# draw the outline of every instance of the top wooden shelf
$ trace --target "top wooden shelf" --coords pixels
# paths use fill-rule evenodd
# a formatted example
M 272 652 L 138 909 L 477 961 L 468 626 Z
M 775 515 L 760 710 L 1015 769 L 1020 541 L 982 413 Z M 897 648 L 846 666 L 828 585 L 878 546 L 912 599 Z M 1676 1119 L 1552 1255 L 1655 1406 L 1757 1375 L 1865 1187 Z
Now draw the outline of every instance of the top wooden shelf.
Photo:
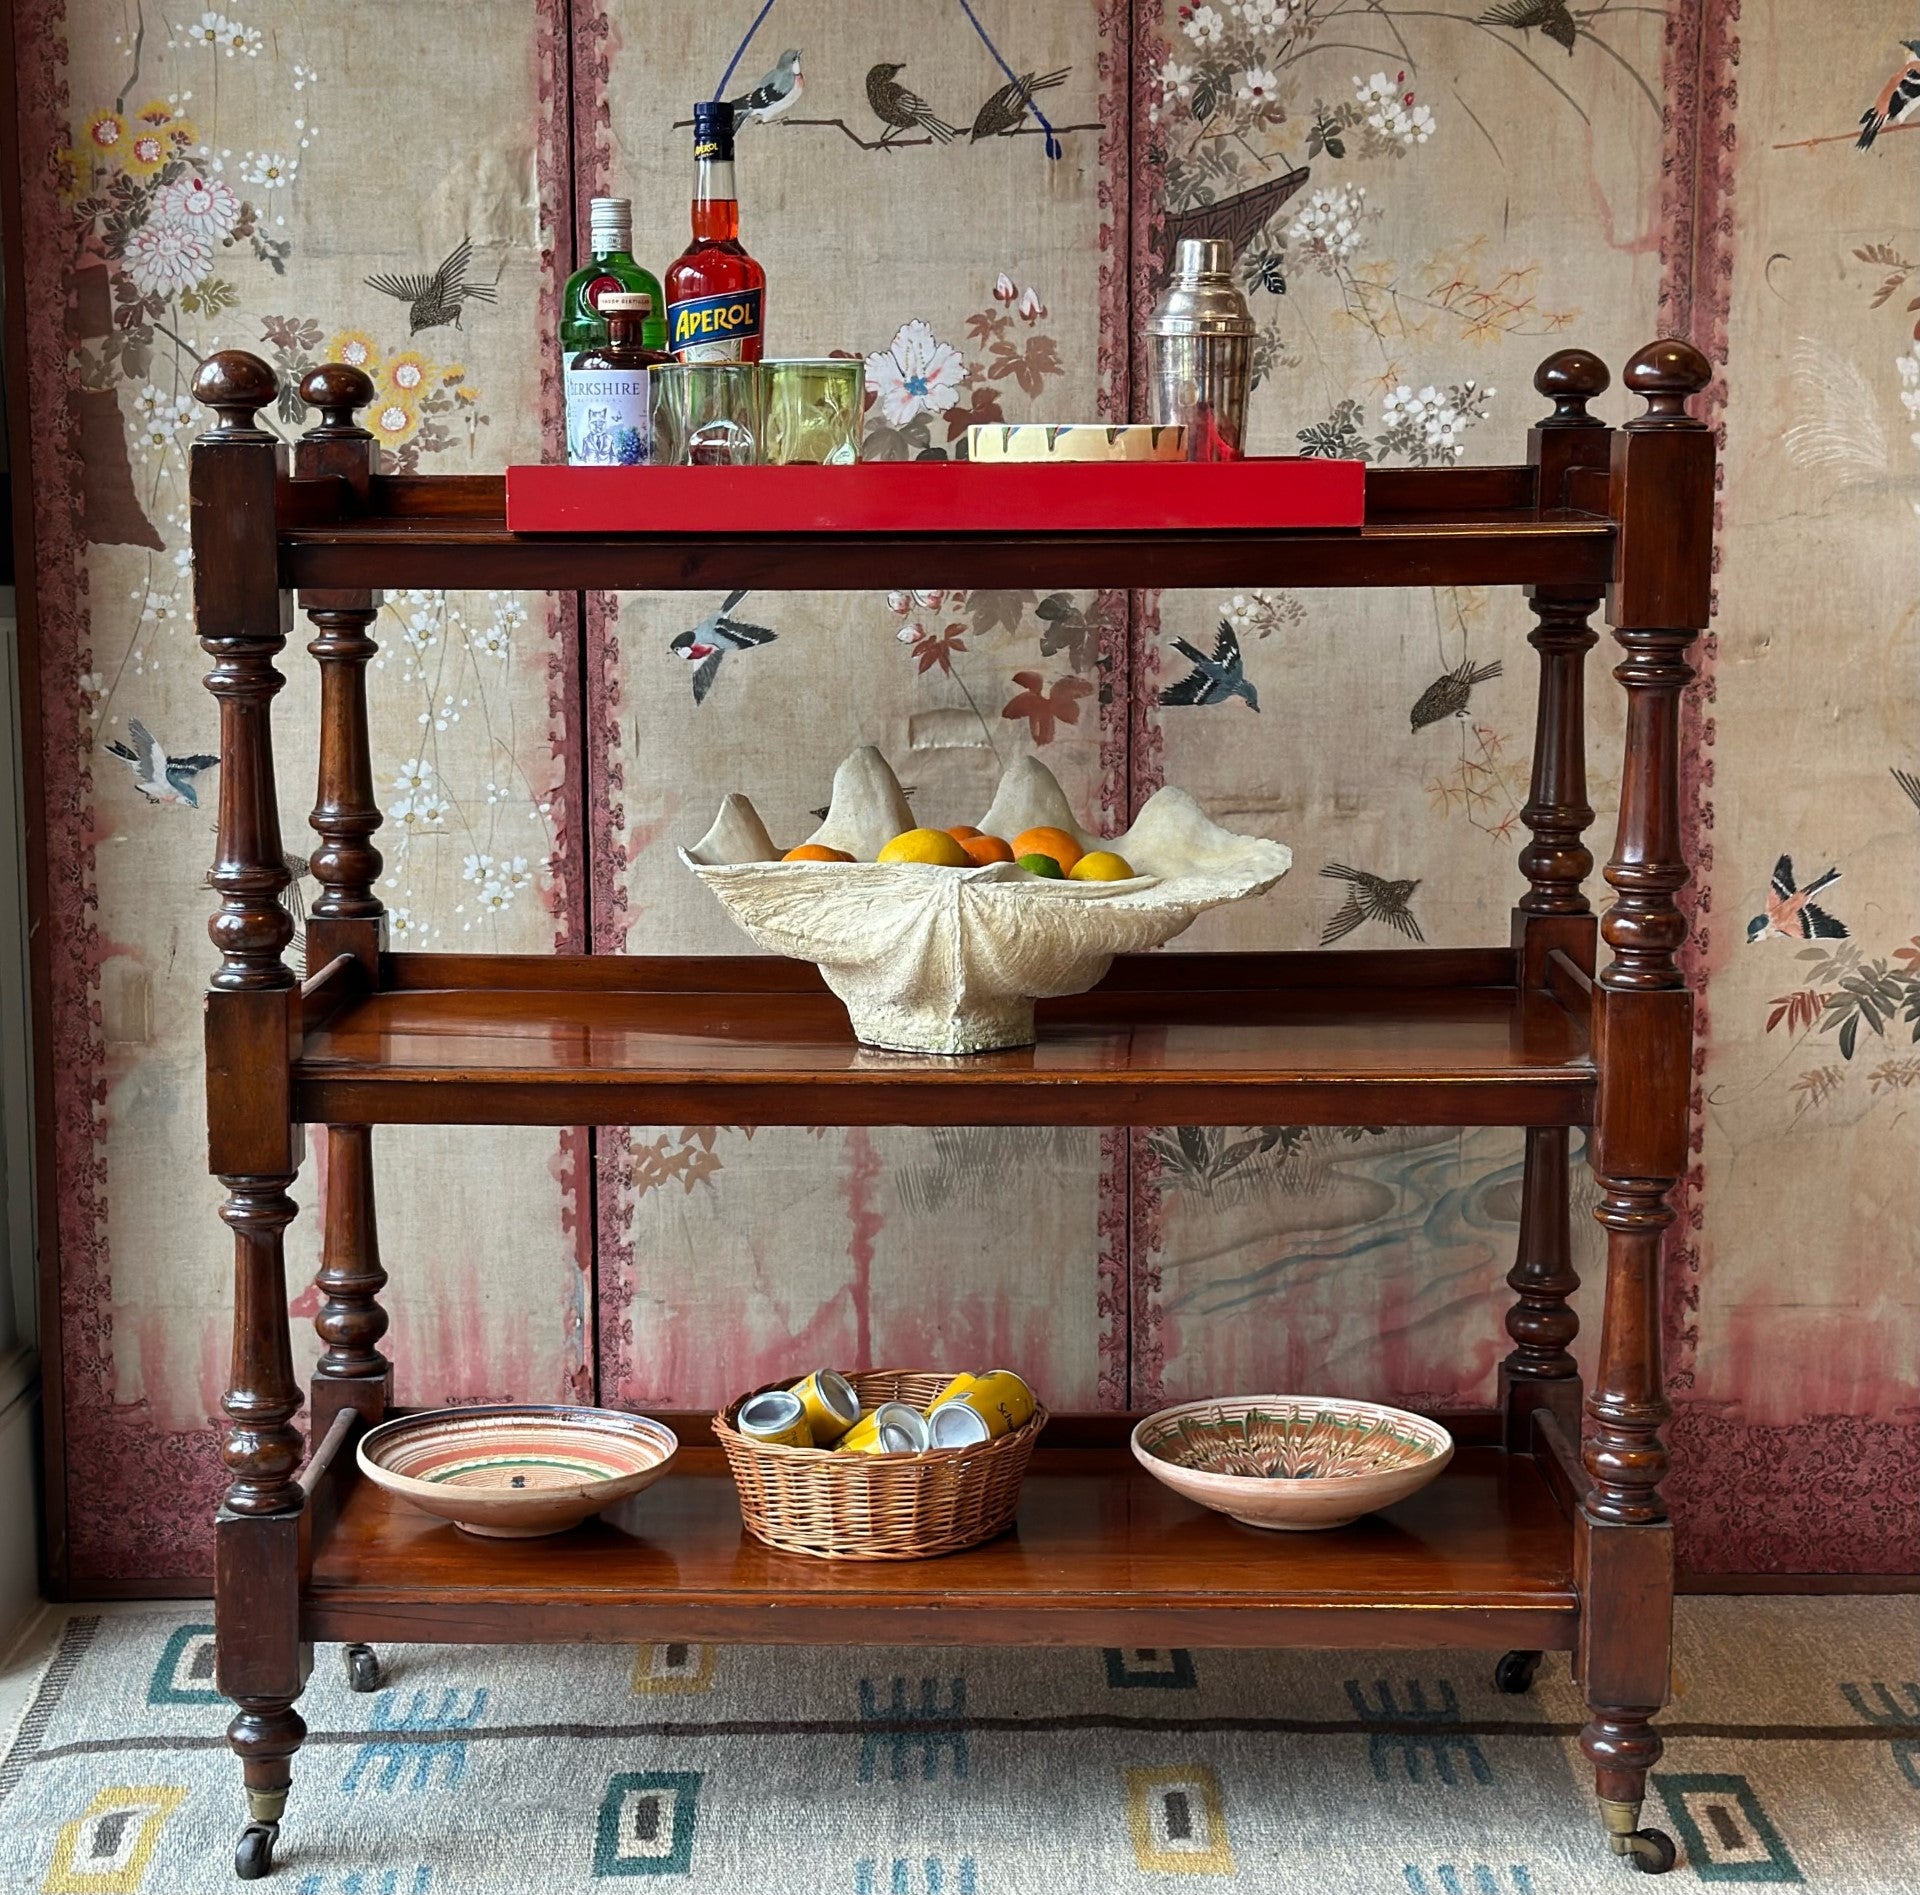
M 504 476 L 373 477 L 362 495 L 340 476 L 299 477 L 279 487 L 279 582 L 296 588 L 419 587 L 666 591 L 740 587 L 834 590 L 919 586 L 1067 586 L 1133 588 L 1269 585 L 1301 587 L 1485 584 L 1550 585 L 1598 594 L 1613 577 L 1616 529 L 1605 512 L 1539 508 L 1537 469 L 1368 469 L 1365 520 L 1359 528 L 1045 529 L 1018 532 L 946 519 L 937 530 L 772 532 L 736 518 L 698 532 L 521 535 L 507 528 Z M 1604 507 L 1603 482 L 1589 499 Z

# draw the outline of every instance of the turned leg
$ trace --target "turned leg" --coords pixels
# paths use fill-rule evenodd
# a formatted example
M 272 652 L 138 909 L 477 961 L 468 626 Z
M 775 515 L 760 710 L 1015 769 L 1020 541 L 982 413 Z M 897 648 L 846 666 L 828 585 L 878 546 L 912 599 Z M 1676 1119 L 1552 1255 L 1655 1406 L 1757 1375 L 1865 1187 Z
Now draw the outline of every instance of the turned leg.
M 1506 1328 L 1515 1347 L 1500 1365 L 1499 1397 L 1508 1451 L 1528 1452 L 1532 1444 L 1532 1415 L 1541 1407 L 1554 1411 L 1564 1425 L 1569 1442 L 1578 1442 L 1581 1389 L 1578 1367 L 1569 1349 L 1580 1325 L 1569 1300 L 1580 1284 L 1570 1257 L 1569 1132 L 1563 1126 L 1527 1130 L 1517 1261 L 1506 1279 L 1516 1298 L 1506 1315 Z
M 313 1376 L 311 1425 L 316 1439 L 323 1437 L 341 1407 L 355 1408 L 369 1427 L 381 1421 L 391 1401 L 391 1363 L 378 1347 L 390 1323 L 378 1297 L 389 1280 L 381 1262 L 377 1230 L 371 1128 L 362 1124 L 323 1127 L 327 1153 L 321 1265 L 315 1281 L 322 1299 L 314 1324 L 324 1346 Z

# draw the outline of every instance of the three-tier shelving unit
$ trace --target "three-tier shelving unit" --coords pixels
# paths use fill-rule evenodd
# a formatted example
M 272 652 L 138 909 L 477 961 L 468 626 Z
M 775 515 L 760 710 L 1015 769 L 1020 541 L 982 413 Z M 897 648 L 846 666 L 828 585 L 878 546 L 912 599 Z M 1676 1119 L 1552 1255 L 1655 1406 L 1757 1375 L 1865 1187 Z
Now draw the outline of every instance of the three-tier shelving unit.
M 249 1879 L 268 1870 L 304 1726 L 296 1709 L 316 1639 L 344 1642 L 355 1684 L 379 1682 L 371 1641 L 698 1641 L 1487 1648 L 1504 1689 L 1526 1690 L 1541 1651 L 1568 1650 L 1592 1711 L 1582 1735 L 1613 1847 L 1645 1869 L 1668 1867 L 1673 1845 L 1638 1819 L 1669 1678 L 1672 1536 L 1663 1497 L 1660 1261 L 1688 1143 L 1692 1004 L 1682 976 L 1680 733 L 1688 648 L 1709 614 L 1714 442 L 1688 408 L 1710 369 L 1683 341 L 1643 348 L 1624 373 L 1646 411 L 1616 431 L 1587 412 L 1609 373 L 1584 350 L 1549 357 L 1535 383 L 1552 404 L 1521 466 L 1367 471 L 1365 524 L 1352 530 L 977 531 L 949 517 L 923 531 L 770 533 L 734 518 L 693 533 L 521 537 L 507 528 L 501 477 L 384 477 L 355 414 L 373 392 L 357 369 L 315 368 L 300 391 L 321 417 L 290 454 L 255 419 L 278 393 L 269 367 L 239 351 L 212 356 L 195 384 L 217 423 L 191 450 L 195 610 L 221 720 L 215 947 L 206 1018 L 210 1159 L 235 1243 L 234 1349 L 217 1539 L 217 1667 L 249 1800 L 235 1865 Z M 754 588 L 1522 586 L 1539 660 L 1537 732 L 1511 939 L 1492 948 L 1124 957 L 1092 992 L 1043 1005 L 1037 1046 L 965 1059 L 866 1054 L 811 968 L 766 958 L 534 957 L 389 952 L 384 935 L 365 691 L 379 587 L 650 590 Z M 1187 1505 L 1132 1464 L 1125 1415 L 1056 1416 L 1034 1461 L 1015 1532 L 974 1550 L 925 1563 L 817 1563 L 749 1540 L 704 1416 L 668 1416 L 686 1443 L 674 1473 L 626 1510 L 553 1541 L 475 1541 L 358 1479 L 355 1438 L 392 1411 L 373 1189 L 372 1128 L 397 1123 L 570 1126 L 657 1123 L 895 1125 L 1409 1124 L 1525 1128 L 1524 1198 L 1496 1407 L 1445 1417 L 1462 1445 L 1445 1474 L 1411 1501 L 1338 1532 L 1270 1537 Z M 322 678 L 306 978 L 293 971 L 270 718 L 297 592 Z M 1603 601 L 1627 703 L 1619 820 L 1604 920 L 1587 902 L 1584 666 Z M 327 1142 L 319 1358 L 299 1431 L 282 1244 L 309 1124 Z M 1605 1316 L 1590 1390 L 1570 1353 L 1569 1133 L 1587 1127 L 1606 1241 Z

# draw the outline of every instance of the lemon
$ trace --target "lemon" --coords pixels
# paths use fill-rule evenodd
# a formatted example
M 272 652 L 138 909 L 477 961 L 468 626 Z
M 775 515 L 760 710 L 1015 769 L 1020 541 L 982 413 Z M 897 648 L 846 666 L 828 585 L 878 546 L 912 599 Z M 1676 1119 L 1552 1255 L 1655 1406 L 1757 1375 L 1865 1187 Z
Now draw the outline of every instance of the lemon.
M 1051 879 L 1064 879 L 1064 873 L 1056 859 L 1051 854 L 1029 853 L 1018 857 L 1017 866 L 1035 875 Z
M 1070 879 L 1107 882 L 1133 878 L 1135 872 L 1122 856 L 1110 851 L 1098 850 L 1083 855 L 1068 872 Z
M 877 858 L 880 863 L 915 863 L 957 868 L 971 867 L 971 859 L 958 841 L 943 830 L 916 828 L 896 836 L 881 849 Z

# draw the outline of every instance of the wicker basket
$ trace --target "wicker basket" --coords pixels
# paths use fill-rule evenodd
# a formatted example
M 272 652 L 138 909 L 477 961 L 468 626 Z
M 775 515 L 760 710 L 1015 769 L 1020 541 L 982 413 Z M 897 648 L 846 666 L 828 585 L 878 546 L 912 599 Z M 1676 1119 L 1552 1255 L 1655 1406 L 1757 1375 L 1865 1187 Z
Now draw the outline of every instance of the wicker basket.
M 763 1444 L 739 1433 L 732 1424 L 745 1394 L 714 1418 L 714 1431 L 728 1458 L 747 1531 L 780 1550 L 829 1559 L 917 1559 L 958 1551 L 992 1538 L 1012 1524 L 1024 1472 L 1048 1412 L 1041 1406 L 1018 1430 L 977 1445 L 907 1454 L 864 1455 Z M 864 1410 L 894 1399 L 922 1409 L 953 1379 L 950 1373 L 929 1371 L 874 1371 L 849 1377 Z

